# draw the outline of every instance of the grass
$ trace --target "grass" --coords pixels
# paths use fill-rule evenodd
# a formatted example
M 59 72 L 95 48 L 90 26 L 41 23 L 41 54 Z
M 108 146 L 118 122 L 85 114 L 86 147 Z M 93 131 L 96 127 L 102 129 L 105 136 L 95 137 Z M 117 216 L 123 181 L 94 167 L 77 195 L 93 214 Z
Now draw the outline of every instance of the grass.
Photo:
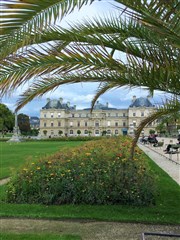
M 173 180 L 162 170 L 153 162 L 148 158 L 147 159 L 152 169 L 158 177 L 157 186 L 159 193 L 156 198 L 156 205 L 149 207 L 135 207 L 119 205 L 70 205 L 54 206 L 19 204 L 11 204 L 1 203 L 0 214 L 1 217 L 22 217 L 33 218 L 42 219 L 40 218 L 49 219 L 91 219 L 103 221 L 103 220 L 108 221 L 136 222 L 152 223 L 160 224 L 180 224 L 180 211 L 178 211 L 179 207 L 180 197 L 180 189 L 178 184 Z M 2 199 L 6 189 L 4 185 L 0 187 Z
M 0 239 L 7 240 L 13 240 L 11 239 L 16 240 L 50 240 L 48 239 L 55 240 L 80 240 L 82 239 L 78 236 L 70 235 L 65 235 L 59 236 L 61 235 L 44 234 L 23 234 L 7 233 L 0 233 Z
M 82 142 L 73 141 L 69 142 L 53 141 L 46 141 L 48 142 L 42 141 L 43 142 L 39 141 L 35 142 L 24 142 L 18 143 L 0 142 L 0 179 L 8 177 L 12 174 L 12 172 L 16 170 L 21 166 L 28 160 L 31 161 L 31 159 L 37 159 L 41 156 L 51 154 L 65 147 L 69 147 L 76 146 Z

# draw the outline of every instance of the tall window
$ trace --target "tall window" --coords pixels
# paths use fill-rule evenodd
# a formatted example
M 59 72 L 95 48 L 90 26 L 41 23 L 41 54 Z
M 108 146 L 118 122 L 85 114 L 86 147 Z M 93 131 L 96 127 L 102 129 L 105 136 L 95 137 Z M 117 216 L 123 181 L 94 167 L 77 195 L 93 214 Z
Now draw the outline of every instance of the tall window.
M 133 116 L 136 116 L 136 113 L 133 113 Z
M 117 127 L 118 126 L 118 122 L 115 122 L 115 126 Z
M 74 118 L 74 114 L 72 114 L 72 118 Z
M 80 127 L 80 122 L 78 120 L 77 126 Z
M 52 121 L 51 123 L 51 127 L 55 126 L 54 125 Z
M 58 113 L 58 118 L 62 117 L 61 116 L 61 113 Z
M 123 117 L 127 116 L 125 115 L 127 114 L 123 113 Z
M 118 134 L 118 130 L 116 128 L 115 132 L 116 136 Z
M 70 130 L 70 134 L 72 135 L 73 134 L 73 130 Z
M 95 126 L 98 127 L 99 127 L 99 122 L 95 122 Z
M 44 114 L 44 118 L 46 118 L 46 114 Z
M 86 121 L 85 124 L 86 128 L 88 124 L 87 123 Z
M 141 112 L 141 116 L 143 117 L 144 116 L 144 112 Z
M 118 117 L 118 113 L 116 113 L 116 117 Z
M 61 126 L 61 122 L 59 120 L 58 124 L 59 128 Z
M 72 127 L 73 126 L 73 122 L 70 122 L 70 126 Z
M 53 118 L 54 114 L 52 112 L 51 114 L 51 118 Z
M 125 127 L 126 126 L 126 122 L 123 122 L 123 126 Z
M 44 122 L 44 127 L 46 127 L 46 122 Z
M 99 134 L 99 130 L 95 130 L 95 134 L 98 135 Z

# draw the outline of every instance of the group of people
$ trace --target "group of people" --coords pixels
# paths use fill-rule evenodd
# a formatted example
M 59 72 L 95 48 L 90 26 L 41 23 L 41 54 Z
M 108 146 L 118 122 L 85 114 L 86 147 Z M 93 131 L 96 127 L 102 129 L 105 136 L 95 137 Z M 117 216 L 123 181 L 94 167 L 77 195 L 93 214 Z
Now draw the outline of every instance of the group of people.
M 157 146 L 158 142 L 157 137 L 156 139 L 157 135 L 156 134 L 152 134 L 148 136 L 149 137 L 144 136 L 141 138 L 141 142 L 144 144 L 149 143 L 153 144 L 153 146 Z M 165 150 L 163 151 L 167 154 L 170 153 L 170 149 L 172 148 L 172 144 L 168 144 Z M 177 138 L 178 141 L 177 144 L 180 144 L 180 132 Z
M 142 143 L 144 144 L 149 143 L 153 144 L 153 146 L 157 145 L 158 141 L 156 137 L 158 136 L 155 134 L 151 134 L 147 137 L 143 136 L 141 140 Z

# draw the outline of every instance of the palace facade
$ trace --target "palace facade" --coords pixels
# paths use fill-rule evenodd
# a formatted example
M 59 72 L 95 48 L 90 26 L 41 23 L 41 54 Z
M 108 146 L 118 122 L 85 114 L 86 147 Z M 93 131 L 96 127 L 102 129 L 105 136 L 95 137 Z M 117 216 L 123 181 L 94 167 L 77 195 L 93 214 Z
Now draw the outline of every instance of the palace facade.
M 119 135 L 133 135 L 135 130 L 143 119 L 147 117 L 151 113 L 156 110 L 155 106 L 150 102 L 149 97 L 145 98 L 141 97 L 137 98 L 134 96 L 130 105 L 127 109 L 123 109 L 111 108 L 108 103 L 102 105 L 98 100 L 91 114 L 90 108 L 81 109 L 77 109 L 75 105 L 73 107 L 70 102 L 64 103 L 62 98 L 55 100 L 47 99 L 46 105 L 41 109 L 40 114 L 40 136 L 43 137 L 75 136 L 86 136 Z M 152 122 L 152 124 L 143 129 L 145 135 L 149 135 L 149 129 L 155 129 L 156 124 Z

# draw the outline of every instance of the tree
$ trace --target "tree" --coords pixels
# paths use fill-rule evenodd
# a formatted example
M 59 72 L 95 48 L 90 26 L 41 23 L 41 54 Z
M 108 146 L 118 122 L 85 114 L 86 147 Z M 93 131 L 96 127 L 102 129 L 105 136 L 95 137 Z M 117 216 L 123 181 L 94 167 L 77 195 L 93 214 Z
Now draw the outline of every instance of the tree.
M 7 131 L 12 131 L 14 126 L 14 115 L 9 109 L 6 105 L 0 103 L 0 130 L 3 134 L 4 133 Z
M 62 130 L 59 130 L 58 133 L 60 136 L 64 133 L 63 132 Z
M 18 124 L 20 131 L 23 135 L 27 135 L 29 134 L 31 130 L 30 125 L 29 116 L 21 113 L 22 114 L 18 114 Z
M 43 133 L 46 137 L 47 133 L 47 130 L 43 130 Z
M 104 130 L 102 132 L 102 136 L 106 136 L 107 132 L 108 131 Z
M 77 130 L 78 137 L 81 133 L 81 130 Z
M 113 88 L 130 87 L 143 87 L 148 89 L 152 95 L 154 90 L 158 90 L 170 93 L 174 95 L 174 101 L 168 101 L 168 107 L 159 109 L 159 112 L 147 120 L 151 121 L 155 116 L 157 117 L 180 111 L 180 107 L 178 103 L 180 92 L 180 74 L 179 63 L 180 59 L 179 54 L 180 45 L 179 10 L 180 4 L 178 0 L 166 1 L 168 0 L 115 0 L 119 14 L 104 18 L 99 18 L 73 25 L 68 29 L 64 29 L 57 24 L 57 20 L 77 7 L 79 8 L 90 1 L 86 0 L 54 0 L 50 1 L 40 0 L 36 0 L 36 5 L 32 4 L 27 0 L 23 0 L 18 6 L 16 2 L 9 4 L 4 3 L 2 9 L 7 15 L 10 8 L 19 9 L 11 16 L 5 18 L 3 14 L 0 18 L 2 25 L 0 43 L 1 53 L 0 55 L 2 59 L 0 69 L 0 85 L 1 93 L 4 94 L 29 81 L 28 89 L 22 94 L 18 104 L 19 109 L 34 98 L 39 96 L 64 84 L 82 82 L 101 82 L 92 103 L 92 108 L 98 97 L 105 92 Z M 140 131 L 136 130 L 136 141 Z M 141 127 L 149 122 L 143 121 Z M 176 106 L 171 107 L 170 104 L 176 104 Z M 30 9 L 33 11 L 24 11 Z M 32 44 L 38 44 L 38 46 Z

